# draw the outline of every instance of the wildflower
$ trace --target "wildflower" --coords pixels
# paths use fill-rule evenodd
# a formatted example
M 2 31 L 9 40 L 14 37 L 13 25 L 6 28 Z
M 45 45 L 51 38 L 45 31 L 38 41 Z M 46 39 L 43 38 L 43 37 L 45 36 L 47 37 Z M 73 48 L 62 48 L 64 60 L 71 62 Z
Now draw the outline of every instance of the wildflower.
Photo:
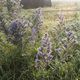
M 61 12 L 58 16 L 59 22 L 61 24 L 65 23 L 64 22 L 64 16 Z
M 13 44 L 16 43 L 17 43 L 22 40 L 23 35 L 25 30 L 24 31 L 25 27 L 24 29 L 22 22 L 21 24 L 20 20 L 13 20 L 11 23 L 9 28 L 8 31 L 11 41 Z
M 35 67 L 36 69 L 39 68 L 39 62 L 41 62 L 37 59 L 35 59 Z
M 62 49 L 60 48 L 55 49 L 56 52 L 61 53 Z
M 62 45 L 65 47 L 63 48 L 67 48 L 67 44 Z
M 15 19 L 19 17 L 19 14 L 22 8 L 23 7 L 19 4 L 21 4 L 21 0 L 7 0 L 7 8 L 8 12 L 12 19 Z
M 33 23 L 31 29 L 31 34 L 32 32 L 31 36 L 31 40 L 34 41 L 36 40 L 36 37 L 38 34 L 43 22 L 42 19 L 42 13 L 41 8 L 40 8 L 36 9 L 36 10 L 32 18 L 33 21 L 31 22 Z
M 73 43 L 73 45 L 76 41 L 77 43 L 77 36 L 75 36 L 74 32 L 70 30 L 66 31 L 65 31 L 67 39 L 69 42 L 69 43 Z
M 50 40 L 48 36 L 48 34 L 45 34 L 43 38 L 42 39 L 41 43 L 41 47 L 38 48 L 38 53 L 36 55 L 36 59 L 40 60 L 42 62 L 46 63 L 47 64 L 52 60 L 53 56 L 51 54 L 51 44 Z M 39 58 L 40 58 L 41 59 L 39 59 Z M 39 64 L 39 66 L 40 66 L 40 65 Z
M 32 33 L 31 37 L 31 40 L 34 41 L 35 41 L 36 37 L 36 30 L 33 26 L 31 33 L 32 31 L 31 35 Z

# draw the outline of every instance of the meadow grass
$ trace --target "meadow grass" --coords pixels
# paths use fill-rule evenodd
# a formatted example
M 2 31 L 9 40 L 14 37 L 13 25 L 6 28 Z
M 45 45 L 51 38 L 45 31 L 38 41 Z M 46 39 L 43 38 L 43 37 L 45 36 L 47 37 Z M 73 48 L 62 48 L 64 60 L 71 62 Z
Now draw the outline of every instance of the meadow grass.
M 52 7 L 42 8 L 43 20 L 43 24 L 39 33 L 38 34 L 38 39 L 35 40 L 35 43 L 31 42 L 30 43 L 29 37 L 31 34 L 30 27 L 26 29 L 26 32 L 22 38 L 22 46 L 18 45 L 16 45 L 12 43 L 7 40 L 7 37 L 3 31 L 0 32 L 0 80 L 79 80 L 80 78 L 80 12 L 70 11 L 69 12 L 65 11 L 66 12 L 59 10 L 59 11 L 56 9 L 63 9 L 63 7 L 59 8 L 60 6 L 56 7 Z M 42 44 L 41 43 L 42 35 L 46 33 L 49 33 L 49 36 L 47 36 L 51 38 L 50 44 L 51 42 L 52 44 L 52 50 L 51 54 L 53 55 L 53 58 L 51 63 L 45 67 L 45 62 L 42 62 L 42 66 L 40 68 L 36 69 L 35 66 L 35 56 L 38 52 L 38 47 L 39 49 L 41 45 L 43 45 L 44 49 L 42 52 L 44 52 L 46 51 L 44 45 Z M 21 13 L 20 13 L 17 15 L 24 16 L 25 16 L 26 19 L 30 19 L 34 13 L 35 9 L 28 9 L 26 10 L 22 9 Z M 59 23 L 59 19 L 58 14 L 60 13 L 64 15 L 64 25 L 60 24 Z M 67 41 L 67 44 L 65 45 L 58 40 L 63 40 L 67 38 L 69 39 L 71 37 L 71 42 Z M 75 41 L 72 45 L 72 43 L 75 39 L 75 35 L 72 32 L 73 30 L 78 37 L 77 40 L 78 38 L 79 43 L 75 44 Z M 68 31 L 65 29 L 63 28 L 67 28 L 70 29 L 71 33 L 70 35 L 66 36 L 67 35 Z M 56 52 L 56 50 L 60 50 L 58 49 L 62 48 L 62 50 L 60 53 Z M 73 35 L 73 39 L 71 36 Z M 44 59 L 42 58 L 40 57 L 40 59 Z M 75 7 L 74 5 L 73 10 Z M 65 9 L 67 9 L 66 6 Z M 68 45 L 68 47 L 65 46 Z M 43 41 L 44 42 L 46 39 Z M 55 12 L 54 10 L 55 8 Z M 67 33 L 65 33 L 66 31 Z M 66 40 L 65 41 L 66 43 Z

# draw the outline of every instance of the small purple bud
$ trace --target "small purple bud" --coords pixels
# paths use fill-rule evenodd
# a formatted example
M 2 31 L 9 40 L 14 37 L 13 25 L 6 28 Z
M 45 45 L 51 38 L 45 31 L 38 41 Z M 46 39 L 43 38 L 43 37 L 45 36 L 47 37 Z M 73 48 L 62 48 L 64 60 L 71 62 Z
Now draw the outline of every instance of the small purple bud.
M 56 52 L 61 53 L 62 49 L 60 48 L 55 49 Z
M 64 44 L 64 47 L 67 48 L 67 44 Z
M 71 36 L 72 34 L 72 32 L 68 32 L 68 34 L 66 35 Z

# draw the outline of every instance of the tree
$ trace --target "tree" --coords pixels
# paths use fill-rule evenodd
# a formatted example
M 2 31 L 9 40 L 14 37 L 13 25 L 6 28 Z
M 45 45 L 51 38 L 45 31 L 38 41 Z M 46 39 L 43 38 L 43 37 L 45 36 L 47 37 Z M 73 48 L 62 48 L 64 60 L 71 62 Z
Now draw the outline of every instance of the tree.
M 22 5 L 23 3 L 23 8 L 26 8 L 24 9 L 28 8 L 32 8 L 43 7 L 51 6 L 52 4 L 51 5 L 51 0 L 22 0 L 21 3 Z

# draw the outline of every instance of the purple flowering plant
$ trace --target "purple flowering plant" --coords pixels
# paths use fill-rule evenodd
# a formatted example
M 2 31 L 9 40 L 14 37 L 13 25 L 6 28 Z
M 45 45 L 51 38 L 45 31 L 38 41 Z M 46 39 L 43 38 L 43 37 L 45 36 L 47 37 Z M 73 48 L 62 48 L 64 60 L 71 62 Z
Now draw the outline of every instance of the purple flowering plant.
M 38 68 L 44 68 L 49 64 L 53 57 L 51 54 L 52 52 L 51 47 L 52 49 L 52 47 L 49 36 L 47 35 L 49 34 L 44 34 L 44 35 L 41 41 L 41 47 L 38 48 L 38 51 L 35 58 L 35 67 Z
M 64 23 L 64 18 L 61 14 L 61 16 L 59 16 L 59 22 L 58 27 L 57 25 L 55 29 L 54 27 L 54 32 L 53 33 L 54 37 L 53 35 L 54 39 L 53 37 L 55 47 L 54 48 L 55 53 L 56 52 L 59 57 L 61 61 L 66 61 L 67 57 L 71 56 L 73 54 L 69 53 L 71 52 L 71 49 L 72 51 L 77 43 L 78 45 L 77 35 L 76 37 L 76 32 L 71 29 L 68 27 L 67 28 L 65 24 L 61 24 Z
M 43 22 L 42 9 L 41 8 L 37 8 L 34 13 L 31 19 L 32 19 L 31 24 L 32 22 L 31 29 L 31 41 L 35 42 L 35 41 L 39 34 L 39 32 L 43 23 Z

